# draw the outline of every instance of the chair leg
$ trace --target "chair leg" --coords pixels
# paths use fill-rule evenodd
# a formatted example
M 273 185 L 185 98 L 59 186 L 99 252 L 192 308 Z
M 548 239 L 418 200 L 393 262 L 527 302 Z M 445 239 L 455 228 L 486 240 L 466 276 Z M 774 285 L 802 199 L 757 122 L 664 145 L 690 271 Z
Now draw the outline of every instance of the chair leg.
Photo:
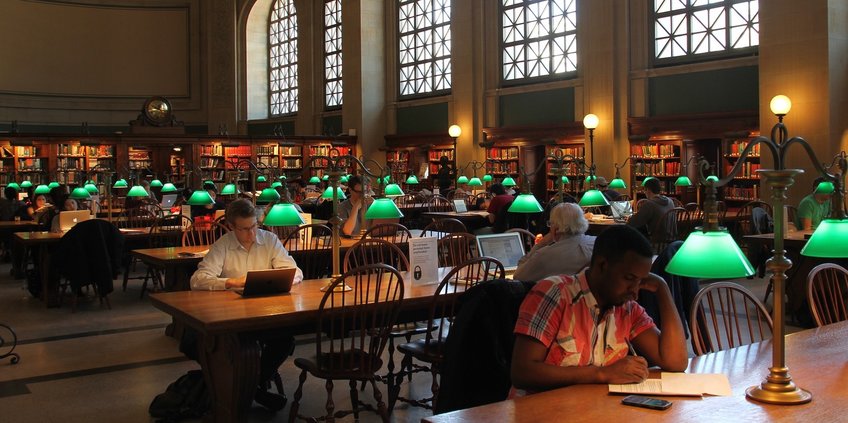
M 123 276 L 122 288 L 125 292 L 127 287 L 129 277 L 130 265 L 128 265 L 125 269 Z
M 333 383 L 332 379 L 327 379 L 325 386 L 327 391 L 327 397 L 326 408 L 327 412 L 326 421 L 330 423 L 334 423 L 335 419 L 334 414 L 334 404 L 332 396 L 333 387 Z
M 297 388 L 294 394 L 293 401 L 291 405 L 289 416 L 289 423 L 294 423 L 298 417 L 299 403 L 303 393 L 303 386 L 306 380 L 307 372 L 306 370 L 302 370 L 299 379 L 299 383 Z
M 389 412 L 386 404 L 383 400 L 382 395 L 374 379 L 369 382 L 371 383 L 374 397 L 377 402 L 377 409 L 384 423 L 389 423 Z
M 431 387 L 432 395 L 431 409 L 434 410 L 436 409 L 436 405 L 438 398 L 439 388 L 439 384 L 438 377 L 440 372 L 438 364 L 435 362 L 431 364 L 431 368 L 432 382 Z
M 281 376 L 278 371 L 274 376 L 273 378 L 273 382 L 277 390 L 278 394 L 283 395 L 285 395 L 284 387 L 282 381 Z
M 356 380 L 352 379 L 349 382 L 350 388 L 350 392 L 352 408 L 353 413 L 355 421 L 358 421 L 359 417 L 359 405 L 358 392 L 356 384 Z

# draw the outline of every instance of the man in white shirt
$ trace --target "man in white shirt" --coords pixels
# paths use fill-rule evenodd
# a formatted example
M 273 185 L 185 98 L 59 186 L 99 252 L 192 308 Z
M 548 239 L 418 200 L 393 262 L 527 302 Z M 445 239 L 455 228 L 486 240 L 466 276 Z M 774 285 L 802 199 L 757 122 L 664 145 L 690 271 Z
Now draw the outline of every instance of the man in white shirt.
M 226 220 L 233 229 L 213 244 L 191 278 L 191 289 L 196 290 L 221 290 L 243 287 L 248 270 L 262 270 L 274 268 L 297 267 L 296 263 L 286 250 L 275 234 L 258 228 L 257 213 L 255 208 L 247 199 L 239 199 L 229 204 L 225 212 Z M 264 389 L 268 381 L 276 374 L 279 367 L 288 355 L 293 351 L 294 339 L 291 335 L 279 330 L 254 335 L 262 347 L 260 365 L 260 383 L 255 398 L 258 403 L 274 411 L 282 409 L 286 402 L 285 396 L 272 394 Z M 192 359 L 192 347 L 196 350 L 196 340 L 185 339 L 180 349 Z M 300 283 L 304 277 L 302 272 L 298 267 L 293 283 Z M 193 341 L 194 345 L 186 345 Z

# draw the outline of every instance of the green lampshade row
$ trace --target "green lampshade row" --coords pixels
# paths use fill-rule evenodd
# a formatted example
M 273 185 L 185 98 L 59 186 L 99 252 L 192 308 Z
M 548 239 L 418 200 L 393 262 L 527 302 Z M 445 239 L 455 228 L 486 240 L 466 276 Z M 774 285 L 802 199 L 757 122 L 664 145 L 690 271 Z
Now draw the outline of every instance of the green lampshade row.
M 213 204 L 214 202 L 209 193 L 204 190 L 195 190 L 189 199 L 185 204 L 196 206 L 203 206 Z
M 231 183 L 225 185 L 222 189 L 220 193 L 222 195 L 235 195 L 239 193 L 240 192 L 235 184 Z
M 457 183 L 462 184 L 467 184 L 469 181 L 468 177 L 464 175 L 462 175 L 457 179 Z
M 267 178 L 263 175 L 258 175 L 256 179 L 256 182 L 267 182 Z
M 54 181 L 53 181 L 48 184 L 48 187 L 51 189 L 61 186 L 60 185 L 58 182 Z
M 124 179 L 119 179 L 114 183 L 113 188 L 127 188 L 128 186 L 128 184 L 126 180 Z
M 150 186 L 156 188 L 160 188 L 164 185 L 163 184 L 159 179 L 152 179 L 154 180 L 150 181 Z
M 569 178 L 567 176 L 563 175 L 561 178 L 561 183 L 565 184 L 569 184 L 570 182 Z
M 21 188 L 27 189 L 33 186 L 32 182 L 29 180 L 25 180 L 20 183 Z
M 71 192 L 70 197 L 71 198 L 78 200 L 87 200 L 91 198 L 89 191 L 82 187 L 77 187 Z
M 21 187 L 17 182 L 12 182 L 7 185 L 7 187 L 10 187 L 16 189 L 14 190 L 20 191 Z
M 707 177 L 706 176 L 706 181 L 718 182 L 719 180 L 719 178 L 715 175 L 711 175 Z
M 651 179 L 657 179 L 651 176 L 649 176 L 647 177 L 642 181 L 641 185 L 644 186 L 645 186 L 646 182 Z
M 508 210 L 508 212 L 519 213 L 538 213 L 544 210 L 533 194 L 520 194 L 513 201 Z
M 272 188 L 282 187 L 282 182 L 278 181 L 274 181 L 270 186 Z
M 478 186 L 482 186 L 483 184 L 480 178 L 476 177 L 472 177 L 468 182 L 468 186 L 476 187 Z
M 406 184 L 413 185 L 417 185 L 419 182 L 417 177 L 415 176 L 417 175 L 410 175 L 406 180 Z
M 492 175 L 490 174 L 485 174 L 482 179 L 483 182 L 491 182 L 493 179 Z
M 38 185 L 34 191 L 35 196 L 36 195 L 49 194 L 50 190 L 50 189 L 48 185 L 41 184 L 43 185 Z
M 90 194 L 94 195 L 99 194 L 99 190 L 97 186 L 90 181 L 84 185 L 84 189 Z
M 322 194 L 321 198 L 326 199 L 332 199 L 333 197 L 333 192 L 332 187 L 327 187 L 323 193 Z M 345 200 L 346 196 L 343 191 L 340 187 L 336 187 L 336 193 L 338 200 Z
M 139 185 L 136 185 L 131 188 L 127 194 L 128 197 L 147 197 L 148 195 L 147 191 L 145 190 L 143 186 Z
M 268 187 L 268 188 L 263 189 L 256 201 L 264 203 L 270 203 L 275 202 L 280 199 L 280 194 L 273 188 Z
M 404 193 L 399 185 L 395 183 L 394 183 L 387 185 L 383 193 L 387 196 L 400 196 L 404 195 Z
M 582 207 L 587 207 L 608 206 L 609 203 L 605 196 L 600 191 L 596 189 L 592 189 L 585 192 L 578 203 Z
M 835 187 L 833 183 L 829 181 L 824 181 L 820 183 L 819 183 L 816 188 L 815 190 L 815 194 L 831 194 L 835 191 Z
M 597 178 L 597 176 L 593 175 L 587 175 L 584 181 L 587 184 L 594 182 Z
M 517 185 L 515 181 L 512 177 L 508 176 L 507 177 L 503 179 L 502 184 L 503 186 L 508 187 L 512 187 Z
M 321 180 L 326 181 L 328 181 L 329 177 L 329 175 L 328 174 L 324 174 L 322 178 L 321 179 Z
M 688 176 L 682 175 L 680 176 L 679 176 L 675 182 L 675 186 L 683 187 L 687 187 L 692 186 L 692 182 Z
M 609 188 L 614 189 L 625 189 L 628 187 L 627 186 L 624 180 L 620 178 L 615 178 L 610 182 L 609 187 Z
M 305 223 L 301 215 L 293 204 L 275 204 L 267 214 L 263 222 L 264 226 L 297 226 Z
M 378 198 L 369 206 L 365 214 L 365 219 L 383 219 L 402 218 L 404 215 L 397 207 L 392 199 L 386 198 Z
M 347 175 L 342 175 L 339 180 L 341 182 L 339 183 L 347 184 L 349 181 L 349 176 Z
M 821 222 L 805 245 L 801 252 L 804 256 L 824 258 L 848 258 L 848 245 L 845 241 L 848 234 L 848 220 L 832 219 L 826 219 Z
M 696 230 L 689 235 L 684 243 L 670 261 L 666 268 L 666 272 L 680 276 L 704 279 L 721 279 L 746 277 L 755 274 L 755 269 L 733 239 L 731 235 L 725 231 L 707 232 Z
M 312 184 L 319 184 L 321 181 L 319 177 L 317 176 L 313 176 L 309 179 L 309 183 Z
M 380 179 L 380 183 L 384 184 L 382 185 L 387 185 L 390 183 L 390 179 L 391 179 L 390 175 L 386 175 L 386 176 Z
M 164 184 L 161 190 L 162 193 L 169 193 L 176 192 L 177 190 L 176 186 L 172 183 L 169 182 Z

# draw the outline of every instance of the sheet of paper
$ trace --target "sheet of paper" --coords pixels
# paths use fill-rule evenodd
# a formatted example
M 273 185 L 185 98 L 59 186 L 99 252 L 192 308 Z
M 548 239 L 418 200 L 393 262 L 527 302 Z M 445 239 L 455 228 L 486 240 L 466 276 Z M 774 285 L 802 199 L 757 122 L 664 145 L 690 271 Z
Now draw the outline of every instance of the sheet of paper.
M 421 285 L 439 283 L 438 274 L 438 258 L 437 239 L 434 237 L 421 237 L 419 238 L 410 238 L 408 242 L 408 246 L 410 254 L 410 268 L 413 284 Z
M 704 374 L 663 372 L 660 379 L 649 379 L 637 384 L 610 384 L 608 388 L 611 393 L 661 395 L 699 396 L 705 395 L 726 396 L 731 396 L 731 390 L 728 378 L 723 374 Z

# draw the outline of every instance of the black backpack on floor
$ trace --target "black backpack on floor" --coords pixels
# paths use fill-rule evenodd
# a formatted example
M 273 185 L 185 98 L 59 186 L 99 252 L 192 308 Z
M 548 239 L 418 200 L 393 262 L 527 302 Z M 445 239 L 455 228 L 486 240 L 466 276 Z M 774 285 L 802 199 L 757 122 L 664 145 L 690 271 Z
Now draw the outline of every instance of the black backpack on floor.
M 149 414 L 163 423 L 175 422 L 188 418 L 196 418 L 201 417 L 211 408 L 211 399 L 203 378 L 202 370 L 191 370 L 169 385 L 164 393 L 157 395 L 149 406 Z

